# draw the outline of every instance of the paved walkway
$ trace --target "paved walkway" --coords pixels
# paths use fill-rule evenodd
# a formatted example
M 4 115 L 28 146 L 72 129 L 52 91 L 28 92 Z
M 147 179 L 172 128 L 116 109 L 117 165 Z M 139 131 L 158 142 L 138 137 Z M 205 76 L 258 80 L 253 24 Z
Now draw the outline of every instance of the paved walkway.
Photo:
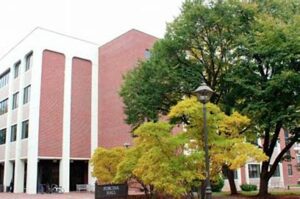
M 94 199 L 94 193 L 89 193 L 83 192 L 81 193 L 75 192 L 71 193 L 59 194 L 38 194 L 34 195 L 24 194 L 4 193 L 0 193 L 0 199 Z

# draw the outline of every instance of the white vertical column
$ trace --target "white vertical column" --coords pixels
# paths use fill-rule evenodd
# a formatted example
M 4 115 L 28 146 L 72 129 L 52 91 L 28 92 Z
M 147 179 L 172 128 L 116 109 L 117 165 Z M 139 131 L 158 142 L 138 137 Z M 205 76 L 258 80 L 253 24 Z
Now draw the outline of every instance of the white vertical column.
M 21 160 L 21 149 L 22 151 L 21 142 L 22 130 L 23 102 L 24 82 L 25 77 L 24 79 L 25 73 L 24 74 L 25 64 L 25 59 L 23 59 L 20 66 L 19 71 L 19 90 L 17 114 L 17 129 L 16 142 L 15 165 L 14 192 L 17 193 L 22 193 L 24 189 L 24 161 Z
M 6 129 L 5 153 L 5 157 L 4 178 L 4 187 L 9 186 L 11 181 L 13 180 L 13 173 L 14 167 L 13 169 L 13 164 L 10 160 L 11 156 L 10 154 L 11 142 L 10 143 L 11 137 L 11 127 L 10 129 L 11 123 L 11 115 L 12 111 L 11 110 L 12 104 L 13 84 L 14 77 L 13 74 L 13 69 L 11 69 L 10 72 L 9 76 L 8 89 L 8 95 L 7 110 L 8 110 L 6 114 L 7 114 Z
M 92 61 L 92 93 L 91 112 L 91 156 L 92 156 L 94 151 L 98 146 L 98 75 L 99 77 L 98 70 L 98 53 Z M 89 184 L 94 184 L 94 183 L 96 179 L 91 175 L 92 173 L 92 168 L 90 164 L 87 166 L 89 167 L 88 172 L 88 180 Z M 95 52 L 99 53 L 98 52 L 97 49 Z
M 63 145 L 62 154 L 62 158 L 60 162 L 59 175 L 59 184 L 64 188 L 65 192 L 69 192 L 70 180 L 69 181 L 70 175 L 70 142 L 71 120 L 71 94 L 72 72 L 72 57 L 68 55 L 65 55 L 65 70 L 64 99 L 63 108 L 64 106 L 63 113 L 63 136 L 62 147 Z
M 37 190 L 37 186 L 38 156 L 38 151 L 39 129 L 39 125 L 40 105 L 41 85 L 42 63 L 43 55 L 42 48 L 33 52 L 33 62 L 31 70 L 30 68 L 32 74 L 31 79 L 31 89 L 29 119 L 29 132 L 28 139 L 27 162 L 27 183 L 26 192 L 30 194 L 36 194 Z

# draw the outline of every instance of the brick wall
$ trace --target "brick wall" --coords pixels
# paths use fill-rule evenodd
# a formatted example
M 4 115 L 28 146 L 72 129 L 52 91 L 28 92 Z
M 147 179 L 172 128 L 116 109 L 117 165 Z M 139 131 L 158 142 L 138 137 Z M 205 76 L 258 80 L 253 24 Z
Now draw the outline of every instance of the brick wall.
M 122 81 L 122 75 L 131 69 L 136 66 L 138 60 L 144 59 L 144 54 L 146 49 L 150 49 L 157 39 L 152 36 L 136 30 L 131 30 L 99 48 L 99 95 L 98 99 L 99 105 L 99 121 L 98 134 L 99 132 L 98 141 L 99 145 L 108 148 L 116 146 L 122 146 L 126 142 L 131 143 L 132 140 L 130 132 L 130 126 L 126 125 L 124 120 L 125 116 L 123 112 L 123 104 L 121 99 L 118 94 Z
M 63 112 L 64 90 L 64 81 L 65 61 L 65 57 L 63 54 L 51 51 L 46 50 L 43 52 L 42 69 L 41 94 L 40 103 L 39 145 L 39 156 L 60 157 L 62 156 L 62 144 L 63 122 Z

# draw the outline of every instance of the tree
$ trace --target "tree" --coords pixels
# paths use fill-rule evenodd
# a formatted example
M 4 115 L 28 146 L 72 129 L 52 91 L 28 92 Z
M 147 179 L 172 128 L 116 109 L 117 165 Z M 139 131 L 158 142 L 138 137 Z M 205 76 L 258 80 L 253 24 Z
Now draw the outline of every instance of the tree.
M 117 166 L 122 160 L 124 156 L 124 148 L 116 147 L 117 148 L 107 149 L 99 147 L 95 151 L 92 157 L 91 162 L 93 169 L 92 175 L 97 178 L 97 183 L 100 184 L 107 184 L 113 183 L 113 181 L 116 175 L 117 171 Z
M 146 62 L 141 62 L 138 68 L 125 77 L 125 82 L 120 93 L 124 100 L 128 123 L 135 127 L 147 120 L 157 121 L 161 114 L 167 114 L 170 107 L 176 104 L 183 96 L 190 96 L 192 91 L 199 85 L 199 77 L 216 91 L 211 101 L 219 105 L 228 116 L 236 109 L 252 119 L 253 134 L 262 137 L 265 141 L 262 147 L 266 154 L 271 157 L 281 128 L 288 129 L 291 135 L 288 145 L 279 155 L 269 171 L 270 161 L 263 162 L 261 176 L 260 195 L 268 194 L 267 184 L 278 164 L 284 157 L 285 152 L 299 139 L 299 128 L 297 124 L 299 120 L 299 45 L 299 0 L 272 0 L 268 1 L 254 0 L 250 3 L 243 1 L 225 0 L 206 5 L 201 0 L 190 0 L 183 4 L 181 14 L 168 27 L 165 37 L 154 45 L 151 58 Z
M 227 76 L 227 84 L 230 84 L 232 89 L 230 94 L 236 108 L 250 117 L 258 130 L 259 137 L 263 138 L 262 148 L 269 159 L 263 162 L 260 177 L 260 184 L 259 195 L 264 196 L 268 193 L 268 184 L 269 180 L 274 173 L 279 162 L 283 160 L 286 153 L 295 142 L 299 141 L 300 134 L 299 122 L 300 116 L 299 112 L 300 92 L 300 38 L 299 34 L 300 28 L 300 8 L 299 1 L 287 1 L 273 0 L 271 1 L 257 1 L 257 23 L 253 24 L 252 33 L 244 37 L 241 37 L 241 45 L 237 52 L 242 59 L 237 59 L 235 68 Z M 284 128 L 290 132 L 290 138 L 284 149 L 278 155 L 273 163 L 270 162 L 280 132 Z
M 129 150 L 124 159 L 118 166 L 116 181 L 124 181 L 133 178 L 140 182 L 144 187 L 151 186 L 153 192 L 162 193 L 176 197 L 192 196 L 191 191 L 193 186 L 197 186 L 204 180 L 205 172 L 203 149 L 204 145 L 200 130 L 203 126 L 203 116 L 201 104 L 194 97 L 183 100 L 173 107 L 168 115 L 172 121 L 178 121 L 177 118 L 186 117 L 188 122 L 185 125 L 185 130 L 176 134 L 172 134 L 172 126 L 166 122 L 146 122 L 136 129 L 133 133 L 136 135 L 134 147 Z M 254 146 L 245 142 L 244 136 L 239 134 L 249 123 L 249 119 L 241 115 L 236 112 L 230 116 L 225 115 L 215 104 L 208 104 L 208 110 L 209 144 L 211 153 L 211 167 L 212 179 L 217 179 L 224 163 L 232 169 L 236 169 L 244 165 L 250 159 L 261 161 L 267 159 L 261 150 Z
M 209 5 L 204 4 L 202 0 L 194 0 L 192 1 L 187 1 L 183 4 L 181 14 L 173 22 L 168 25 L 165 37 L 157 42 L 154 46 L 151 52 L 151 59 L 145 62 L 140 62 L 138 67 L 124 77 L 124 83 L 121 89 L 120 94 L 125 105 L 126 120 L 134 129 L 145 121 L 157 121 L 160 115 L 166 115 L 171 107 L 177 103 L 184 96 L 190 96 L 192 91 L 200 84 L 200 78 L 208 85 L 216 91 L 212 98 L 212 102 L 221 104 L 227 115 L 231 113 L 231 98 L 225 97 L 228 90 L 224 81 L 223 82 L 224 74 L 232 68 L 235 50 L 239 45 L 238 40 L 239 36 L 247 33 L 250 28 L 251 23 L 254 19 L 252 6 L 245 6 L 237 1 L 218 1 Z M 231 188 L 233 194 L 237 193 L 235 186 L 233 177 L 229 177 Z M 227 103 L 219 103 L 225 101 Z
M 161 114 L 166 115 L 169 111 L 170 107 L 175 105 L 184 95 L 190 96 L 192 91 L 200 84 L 200 78 L 208 84 L 216 93 L 213 97 L 212 102 L 218 103 L 226 91 L 226 89 L 222 84 L 224 74 L 232 67 L 233 52 L 238 47 L 237 39 L 239 35 L 245 34 L 250 26 L 249 24 L 253 17 L 253 12 L 251 6 L 250 8 L 243 6 L 239 3 L 218 2 L 210 6 L 204 4 L 202 0 L 195 0 L 191 1 L 187 1 L 183 4 L 181 14 L 173 22 L 168 25 L 166 34 L 164 38 L 156 42 L 151 52 L 151 56 L 149 60 L 144 62 L 140 62 L 138 66 L 126 75 L 120 93 L 125 105 L 125 112 L 127 116 L 126 122 L 134 127 L 146 121 L 157 121 Z

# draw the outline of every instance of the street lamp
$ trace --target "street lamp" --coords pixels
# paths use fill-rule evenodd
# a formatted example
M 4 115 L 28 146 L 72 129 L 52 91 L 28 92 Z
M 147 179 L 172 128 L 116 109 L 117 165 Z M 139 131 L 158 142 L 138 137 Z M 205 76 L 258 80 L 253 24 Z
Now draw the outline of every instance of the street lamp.
M 202 83 L 194 92 L 198 99 L 203 105 L 203 131 L 204 135 L 205 151 L 205 155 L 206 173 L 206 184 L 205 195 L 205 199 L 211 199 L 212 197 L 211 185 L 210 180 L 209 158 L 208 149 L 208 136 L 206 124 L 206 103 L 209 102 L 210 98 L 212 95 L 214 91 L 204 83 Z

